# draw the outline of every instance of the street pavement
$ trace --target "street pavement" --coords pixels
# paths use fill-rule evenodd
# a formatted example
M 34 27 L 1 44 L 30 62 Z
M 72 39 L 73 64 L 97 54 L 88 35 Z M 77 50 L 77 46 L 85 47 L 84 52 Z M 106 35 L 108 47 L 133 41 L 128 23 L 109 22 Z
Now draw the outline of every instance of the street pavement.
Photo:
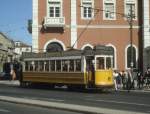
M 0 95 L 0 100 L 2 101 L 14 103 L 21 104 L 36 106 L 50 108 L 60 109 L 71 111 L 86 113 L 95 114 L 147 114 L 145 113 L 137 112 L 133 112 L 125 110 L 120 110 L 104 108 L 88 106 L 73 104 L 61 103 L 41 100 L 35 99 L 20 98 L 8 96 L 4 96 Z M 19 81 L 0 81 L 0 85 L 3 84 L 5 84 L 11 86 L 19 86 Z M 131 92 L 150 92 L 150 90 L 146 89 L 148 90 L 131 90 Z M 121 90 L 119 91 L 123 91 L 125 90 Z

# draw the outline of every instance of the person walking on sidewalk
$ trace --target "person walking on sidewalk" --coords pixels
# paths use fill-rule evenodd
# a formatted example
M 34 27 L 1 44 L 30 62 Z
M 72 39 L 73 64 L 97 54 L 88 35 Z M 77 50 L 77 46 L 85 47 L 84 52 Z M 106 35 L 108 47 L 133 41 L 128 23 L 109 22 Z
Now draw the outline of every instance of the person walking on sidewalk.
M 133 78 L 131 69 L 130 68 L 127 72 L 127 89 L 129 93 L 132 87 Z
M 119 75 L 117 71 L 118 70 L 114 70 L 113 75 L 114 81 L 115 91 L 119 90 L 118 89 L 117 80 L 117 78 Z
M 138 71 L 137 76 L 137 86 L 139 89 L 143 88 L 143 82 L 144 84 L 143 80 L 144 82 L 142 72 Z

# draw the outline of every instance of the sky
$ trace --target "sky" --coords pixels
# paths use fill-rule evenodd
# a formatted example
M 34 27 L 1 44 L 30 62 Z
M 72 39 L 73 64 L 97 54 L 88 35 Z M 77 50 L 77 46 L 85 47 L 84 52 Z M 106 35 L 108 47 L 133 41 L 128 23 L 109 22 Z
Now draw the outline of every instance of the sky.
M 28 19 L 32 19 L 32 0 L 0 0 L 0 32 L 3 32 L 7 37 L 16 41 L 21 41 L 23 42 L 31 45 L 32 40 L 32 36 L 31 35 L 28 31 L 27 29 L 28 23 Z

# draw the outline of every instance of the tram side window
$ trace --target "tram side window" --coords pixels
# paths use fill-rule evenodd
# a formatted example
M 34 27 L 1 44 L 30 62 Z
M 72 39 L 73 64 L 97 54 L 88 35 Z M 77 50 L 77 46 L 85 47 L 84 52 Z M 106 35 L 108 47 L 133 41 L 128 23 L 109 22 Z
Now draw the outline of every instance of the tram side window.
M 30 66 L 30 71 L 33 71 L 34 69 L 34 61 L 31 61 L 29 62 Z
M 44 71 L 44 61 L 40 61 L 39 64 L 39 71 Z
M 69 66 L 69 70 L 70 72 L 74 72 L 74 60 L 70 60 L 69 62 L 70 62 Z
M 25 71 L 28 71 L 29 69 L 29 62 L 27 60 L 25 63 Z
M 56 71 L 60 72 L 61 70 L 61 60 L 56 60 Z
M 50 63 L 50 67 L 51 71 L 55 71 L 55 60 L 51 60 Z
M 108 57 L 106 59 L 106 67 L 107 69 L 111 68 L 111 59 L 112 58 Z
M 76 71 L 81 71 L 81 60 L 76 60 Z
M 104 69 L 104 57 L 97 57 L 96 62 L 96 68 L 99 69 Z
M 49 71 L 49 61 L 45 61 L 44 65 L 45 63 L 45 71 Z
M 68 70 L 68 60 L 63 60 L 62 63 L 62 71 L 67 72 Z
M 39 61 L 35 61 L 34 63 L 35 65 L 35 69 L 33 70 L 38 71 L 38 65 L 39 67 L 38 62 Z

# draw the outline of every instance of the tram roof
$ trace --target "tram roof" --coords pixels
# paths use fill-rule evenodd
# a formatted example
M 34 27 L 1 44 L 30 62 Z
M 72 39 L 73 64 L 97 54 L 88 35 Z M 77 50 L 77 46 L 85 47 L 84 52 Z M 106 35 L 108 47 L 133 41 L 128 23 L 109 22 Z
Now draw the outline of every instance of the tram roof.
M 39 53 L 27 52 L 23 53 L 23 58 L 41 58 L 56 57 L 60 57 L 75 56 L 87 56 L 102 55 L 113 55 L 113 51 L 112 48 L 104 46 L 95 46 L 94 49 L 88 50 L 84 50 L 70 49 L 66 51 L 54 52 L 47 52 Z

